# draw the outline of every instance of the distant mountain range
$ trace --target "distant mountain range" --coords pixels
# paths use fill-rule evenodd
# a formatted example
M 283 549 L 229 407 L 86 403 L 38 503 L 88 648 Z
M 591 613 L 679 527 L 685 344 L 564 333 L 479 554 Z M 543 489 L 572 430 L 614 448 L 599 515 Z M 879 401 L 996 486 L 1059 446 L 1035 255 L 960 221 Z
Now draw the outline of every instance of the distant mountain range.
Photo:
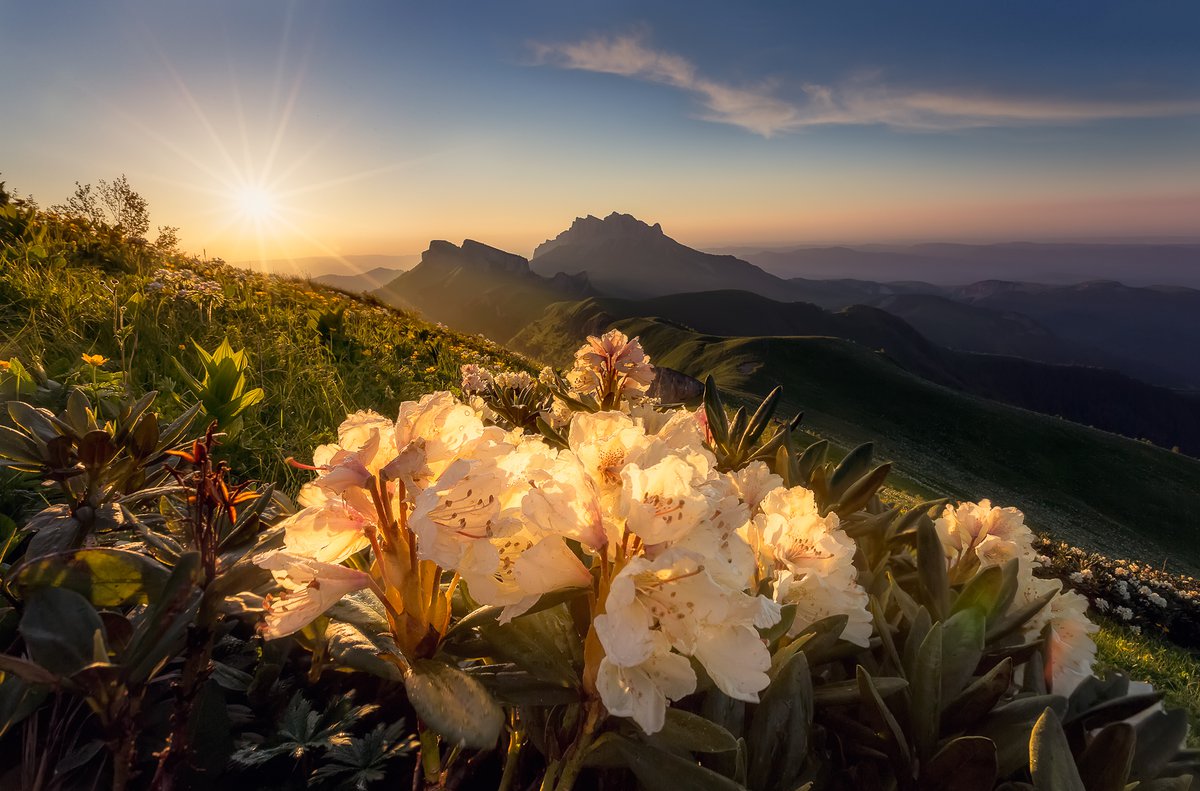
M 371 254 L 343 256 L 315 256 L 295 258 L 261 259 L 231 262 L 235 265 L 254 270 L 306 277 L 325 283 L 327 278 L 357 277 L 379 269 L 383 275 L 387 269 L 393 272 L 392 277 L 413 267 L 420 258 L 415 255 L 392 255 Z
M 689 248 L 666 235 L 662 228 L 616 212 L 603 219 L 590 216 L 576 219 L 570 228 L 539 246 L 530 260 L 469 239 L 460 245 L 434 240 L 415 267 L 372 293 L 389 304 L 417 311 L 457 329 L 481 333 L 537 358 L 562 363 L 582 335 L 599 333 L 615 322 L 651 317 L 710 337 L 833 337 L 849 340 L 930 383 L 1200 455 L 1200 359 L 1193 350 L 1200 347 L 1200 291 L 1181 287 L 1132 287 L 1109 281 L 1062 285 L 992 280 L 952 287 L 921 280 L 874 281 L 855 279 L 781 278 L 737 257 L 713 255 Z
M 941 285 L 961 285 L 983 280 L 1027 281 L 1063 285 L 1093 280 L 1117 280 L 1130 285 L 1151 285 L 1168 284 L 1200 288 L 1200 244 L 1146 244 L 1012 243 L 981 245 L 937 243 L 901 246 L 885 245 L 802 247 L 792 250 L 745 251 L 740 257 L 779 277 L 816 279 L 847 278 L 879 281 L 922 280 Z

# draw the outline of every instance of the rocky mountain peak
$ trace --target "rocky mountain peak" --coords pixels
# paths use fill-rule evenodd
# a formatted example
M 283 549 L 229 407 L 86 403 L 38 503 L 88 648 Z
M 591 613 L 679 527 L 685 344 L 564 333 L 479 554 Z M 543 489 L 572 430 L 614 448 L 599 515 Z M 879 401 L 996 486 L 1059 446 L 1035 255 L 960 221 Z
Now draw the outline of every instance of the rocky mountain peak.
M 437 269 L 452 267 L 461 267 L 473 269 L 514 274 L 524 274 L 530 272 L 528 261 L 524 257 L 498 249 L 474 240 L 465 239 L 460 247 L 446 240 L 433 240 L 423 254 L 418 268 Z
M 651 225 L 640 220 L 632 215 L 613 212 L 602 219 L 590 215 L 575 218 L 570 228 L 538 246 L 534 253 L 535 258 L 563 245 L 572 244 L 586 244 L 611 240 L 656 238 L 665 236 L 659 222 Z

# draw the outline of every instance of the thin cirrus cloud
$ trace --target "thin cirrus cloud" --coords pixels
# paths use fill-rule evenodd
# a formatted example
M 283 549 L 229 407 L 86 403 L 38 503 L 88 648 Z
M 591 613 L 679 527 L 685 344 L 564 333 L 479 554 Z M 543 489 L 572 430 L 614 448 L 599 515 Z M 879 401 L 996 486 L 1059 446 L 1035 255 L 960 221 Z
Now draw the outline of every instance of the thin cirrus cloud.
M 793 100 L 779 97 L 770 86 L 739 87 L 705 77 L 691 61 L 679 55 L 656 50 L 647 45 L 645 34 L 637 33 L 611 37 L 597 37 L 573 43 L 532 43 L 535 64 L 609 74 L 670 86 L 696 96 L 704 109 L 699 116 L 703 120 L 736 126 L 767 138 L 812 127 L 831 125 L 881 125 L 904 130 L 947 130 L 994 126 L 1020 126 L 1079 123 L 1110 119 L 1176 117 L 1200 114 L 1200 100 L 1153 101 L 1122 101 L 1054 100 L 894 90 L 874 78 L 857 78 L 837 87 L 805 83 L 800 86 L 800 96 Z

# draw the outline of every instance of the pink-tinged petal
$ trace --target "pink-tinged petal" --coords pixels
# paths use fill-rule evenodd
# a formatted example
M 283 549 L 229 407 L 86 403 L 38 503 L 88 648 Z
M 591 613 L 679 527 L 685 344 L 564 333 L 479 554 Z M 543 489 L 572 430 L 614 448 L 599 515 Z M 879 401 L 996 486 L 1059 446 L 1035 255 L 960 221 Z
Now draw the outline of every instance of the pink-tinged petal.
M 283 521 L 285 550 L 289 553 L 309 557 L 322 562 L 337 563 L 368 546 L 369 542 L 364 531 L 370 523 L 360 512 L 336 501 L 328 501 L 323 506 L 306 508 Z
M 264 619 L 259 631 L 269 640 L 293 633 L 310 623 L 348 593 L 365 588 L 370 584 L 370 575 L 338 564 L 324 563 L 284 552 L 275 552 L 256 558 L 256 564 L 275 573 L 284 589 L 278 596 L 270 595 L 264 599 Z

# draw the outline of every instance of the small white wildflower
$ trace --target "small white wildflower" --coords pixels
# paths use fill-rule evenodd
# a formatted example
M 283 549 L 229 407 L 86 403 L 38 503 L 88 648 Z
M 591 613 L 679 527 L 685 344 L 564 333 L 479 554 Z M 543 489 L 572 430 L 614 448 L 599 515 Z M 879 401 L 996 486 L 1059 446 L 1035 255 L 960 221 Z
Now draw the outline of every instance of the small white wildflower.
M 499 387 L 507 389 L 530 389 L 534 387 L 535 381 L 527 372 L 521 371 L 507 371 L 496 374 L 494 378 L 495 384 Z
M 1133 613 L 1131 609 L 1123 606 L 1119 606 L 1114 610 L 1114 614 L 1123 620 L 1128 621 L 1132 619 Z
M 1106 600 L 1102 598 L 1096 598 L 1093 603 L 1093 606 L 1100 612 L 1107 612 L 1111 607 L 1110 603 Z
M 493 377 L 490 372 L 475 364 L 468 364 L 461 367 L 462 381 L 461 385 L 464 392 L 471 393 L 483 391 L 490 387 L 493 381 Z
M 1132 632 L 1136 635 L 1140 635 L 1142 631 L 1141 627 L 1137 625 L 1130 626 Z
M 1148 597 L 1150 602 L 1161 608 L 1165 608 L 1167 605 L 1166 599 L 1157 593 L 1150 593 Z
M 1077 584 L 1082 584 L 1084 581 L 1084 577 L 1082 573 L 1077 571 L 1069 575 L 1070 581 Z
M 1149 587 L 1145 585 L 1141 585 L 1137 590 L 1138 594 L 1145 597 L 1150 596 L 1152 592 Z
M 1035 565 L 1044 567 L 1048 567 L 1052 563 L 1051 559 L 1047 556 L 1042 554 L 1035 555 L 1034 561 Z
M 1130 599 L 1130 595 L 1128 585 L 1125 581 L 1119 581 L 1116 586 L 1116 591 L 1121 598 L 1127 601 Z

